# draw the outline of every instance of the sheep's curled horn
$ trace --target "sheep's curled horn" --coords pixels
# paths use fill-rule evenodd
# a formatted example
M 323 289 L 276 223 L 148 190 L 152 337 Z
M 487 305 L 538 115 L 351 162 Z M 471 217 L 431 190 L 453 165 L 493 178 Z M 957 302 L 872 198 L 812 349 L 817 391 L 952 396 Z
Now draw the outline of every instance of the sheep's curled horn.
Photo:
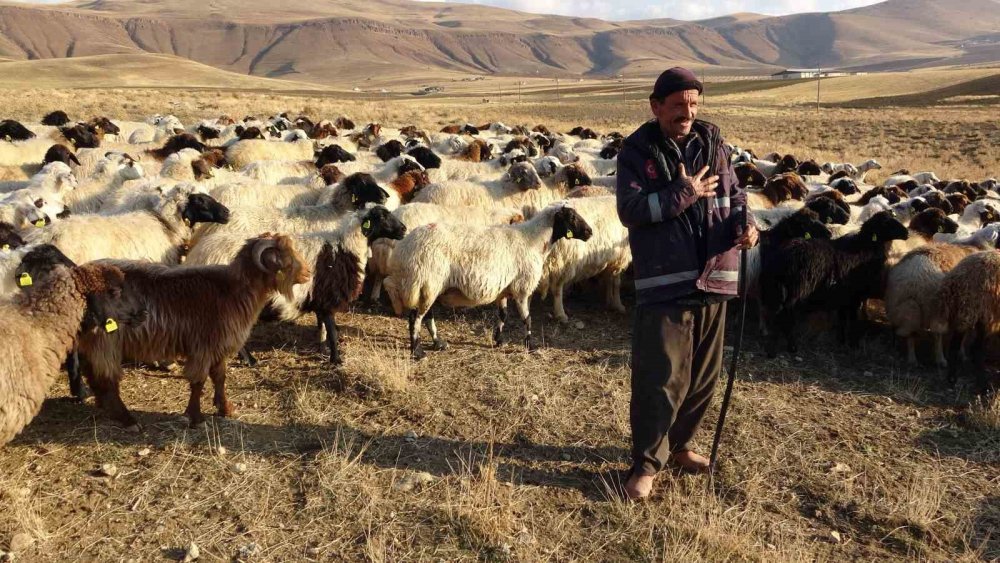
M 253 250 L 253 256 L 254 264 L 263 271 L 275 271 L 280 268 L 280 264 L 274 264 L 272 269 L 271 264 L 265 265 L 262 260 L 265 252 L 270 249 L 278 247 L 276 239 L 268 238 L 258 241 Z

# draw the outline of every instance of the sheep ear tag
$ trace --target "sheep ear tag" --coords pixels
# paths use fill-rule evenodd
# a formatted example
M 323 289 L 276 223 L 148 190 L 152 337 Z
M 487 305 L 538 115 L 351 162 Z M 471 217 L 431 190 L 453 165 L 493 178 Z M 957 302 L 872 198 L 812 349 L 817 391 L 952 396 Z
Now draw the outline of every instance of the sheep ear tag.
M 118 330 L 118 326 L 116 322 L 113 318 L 108 318 L 106 321 L 104 326 L 106 333 L 112 333 Z
M 39 219 L 35 221 L 34 224 L 36 227 L 40 228 L 45 226 L 45 222 L 44 219 Z
M 25 287 L 32 286 L 33 281 L 29 273 L 25 272 L 20 275 L 18 281 L 19 287 Z
M 352 203 L 356 203 L 358 202 L 358 198 L 357 195 L 352 195 L 352 200 L 351 198 Z
M 2 250 L 7 251 L 11 250 L 10 249 L 10 245 L 8 244 L 4 244 L 2 248 Z
M 811 233 L 807 232 L 806 234 L 805 232 L 804 239 L 806 240 L 810 240 L 812 237 Z
M 285 275 L 283 271 L 284 270 L 278 270 L 276 273 L 276 277 L 277 281 L 281 282 L 285 279 Z
M 362 223 L 361 230 L 362 228 L 362 233 L 366 235 L 370 232 L 371 226 L 371 221 L 367 219 Z
M 944 232 L 944 228 L 943 226 L 939 226 L 937 230 L 938 233 L 942 233 Z
M 574 234 L 572 230 L 567 230 L 565 237 L 565 238 L 570 239 L 574 238 Z
M 872 238 L 872 242 L 877 242 L 878 240 L 877 234 L 873 234 Z

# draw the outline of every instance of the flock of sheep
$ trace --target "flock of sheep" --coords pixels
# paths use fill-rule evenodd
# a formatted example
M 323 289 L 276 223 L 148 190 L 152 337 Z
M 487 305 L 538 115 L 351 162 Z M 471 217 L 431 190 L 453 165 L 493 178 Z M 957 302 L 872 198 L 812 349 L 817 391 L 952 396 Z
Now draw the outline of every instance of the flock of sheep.
M 203 420 L 199 398 L 210 377 L 216 411 L 226 417 L 234 411 L 225 394 L 226 367 L 234 356 L 256 363 L 244 346 L 255 323 L 313 315 L 332 364 L 342 363 L 336 318 L 367 290 L 372 300 L 385 299 L 397 315 L 406 317 L 412 358 L 425 357 L 420 333 L 426 327 L 433 351 L 447 348 L 435 325 L 434 307 L 496 306 L 499 313 L 493 336 L 498 346 L 508 338 L 508 299 L 525 325 L 524 346 L 534 347 L 529 302 L 535 293 L 551 298 L 555 318 L 569 321 L 562 299 L 567 288 L 594 277 L 603 283 L 605 305 L 622 313 L 621 281 L 631 262 L 627 232 L 618 219 L 614 194 L 616 159 L 624 137 L 580 127 L 558 134 L 544 126 L 452 125 L 430 134 L 413 126 L 391 129 L 374 122 L 359 127 L 346 117 L 315 122 L 307 116 L 223 117 L 185 126 L 174 116 L 155 116 L 144 122 L 114 122 L 102 116 L 76 124 L 58 110 L 35 125 L 0 121 L 0 330 L 5 361 L 0 374 L 0 445 L 10 440 L 37 413 L 49 387 L 65 365 L 73 394 L 82 399 L 89 391 L 80 378 L 84 374 L 99 407 L 128 428 L 138 425 L 119 395 L 124 362 L 170 363 L 179 359 L 192 389 L 186 413 L 193 425 Z M 1000 287 L 1000 258 L 996 251 L 1000 203 L 995 182 L 940 181 L 932 173 L 894 174 L 880 186 L 865 185 L 866 173 L 880 166 L 799 162 L 791 155 L 757 158 L 749 151 L 728 147 L 763 238 L 749 256 L 748 296 L 758 302 L 771 353 L 782 334 L 795 350 L 795 324 L 811 309 L 837 310 L 843 338 L 857 338 L 856 321 L 866 299 L 885 299 L 889 322 L 911 342 L 924 330 L 936 335 L 938 364 L 944 364 L 944 334 L 956 335 L 950 363 L 956 369 L 963 339 L 980 359 L 984 335 L 1000 330 L 1000 312 L 994 312 Z

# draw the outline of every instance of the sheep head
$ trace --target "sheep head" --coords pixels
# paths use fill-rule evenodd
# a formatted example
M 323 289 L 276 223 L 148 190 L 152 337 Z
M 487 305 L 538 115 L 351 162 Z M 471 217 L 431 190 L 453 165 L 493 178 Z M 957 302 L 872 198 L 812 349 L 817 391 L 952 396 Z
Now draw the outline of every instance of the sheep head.
M 909 237 L 908 229 L 896 219 L 891 211 L 880 211 L 864 222 L 858 234 L 862 242 L 867 243 L 883 244 L 888 243 L 894 240 L 905 240 Z
M 395 240 L 400 240 L 405 236 L 407 229 L 403 223 L 383 206 L 371 206 L 365 210 L 359 213 L 360 217 L 360 225 L 362 233 L 370 244 L 377 239 L 384 238 Z
M 565 204 L 558 207 L 553 216 L 553 230 L 551 241 L 553 243 L 563 239 L 575 239 L 585 242 L 590 239 L 593 233 L 592 229 L 578 212 L 570 206 Z
M 293 290 L 294 285 L 308 282 L 311 275 L 310 269 L 296 250 L 292 241 L 288 236 L 265 233 L 258 237 L 248 240 L 244 248 L 250 247 L 253 264 L 259 271 L 265 273 L 277 291 L 290 300 L 294 299 Z
M 192 227 L 198 223 L 213 223 L 224 224 L 228 223 L 230 216 L 230 210 L 224 205 L 217 201 L 209 195 L 204 193 L 189 193 L 183 204 L 178 206 L 180 214 L 186 225 Z
M 367 204 L 372 203 L 380 205 L 384 204 L 388 199 L 389 195 L 387 191 L 378 185 L 377 181 L 370 174 L 358 172 L 349 176 L 343 180 L 343 185 L 350 195 L 352 206 L 356 209 L 364 208 Z
M 909 229 L 914 232 L 918 233 L 929 239 L 936 233 L 953 233 L 957 232 L 959 226 L 957 222 L 949 218 L 942 209 L 934 208 L 930 208 L 919 213 L 912 219 L 909 225 Z
M 530 163 L 524 162 L 519 162 L 512 165 L 508 170 L 504 177 L 506 182 L 515 186 L 522 191 L 530 189 L 539 189 L 541 186 L 541 180 L 534 168 Z

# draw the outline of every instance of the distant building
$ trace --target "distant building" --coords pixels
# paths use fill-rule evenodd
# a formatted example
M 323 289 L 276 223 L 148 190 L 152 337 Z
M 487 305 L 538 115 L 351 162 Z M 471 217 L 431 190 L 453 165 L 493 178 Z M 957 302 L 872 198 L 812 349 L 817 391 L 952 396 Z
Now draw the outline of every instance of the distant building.
M 831 69 L 826 70 L 818 68 L 810 69 L 786 69 L 777 73 L 772 74 L 771 77 L 777 79 L 802 79 L 822 77 L 831 77 L 855 75 L 861 75 L 866 73 L 849 72 L 839 71 Z

